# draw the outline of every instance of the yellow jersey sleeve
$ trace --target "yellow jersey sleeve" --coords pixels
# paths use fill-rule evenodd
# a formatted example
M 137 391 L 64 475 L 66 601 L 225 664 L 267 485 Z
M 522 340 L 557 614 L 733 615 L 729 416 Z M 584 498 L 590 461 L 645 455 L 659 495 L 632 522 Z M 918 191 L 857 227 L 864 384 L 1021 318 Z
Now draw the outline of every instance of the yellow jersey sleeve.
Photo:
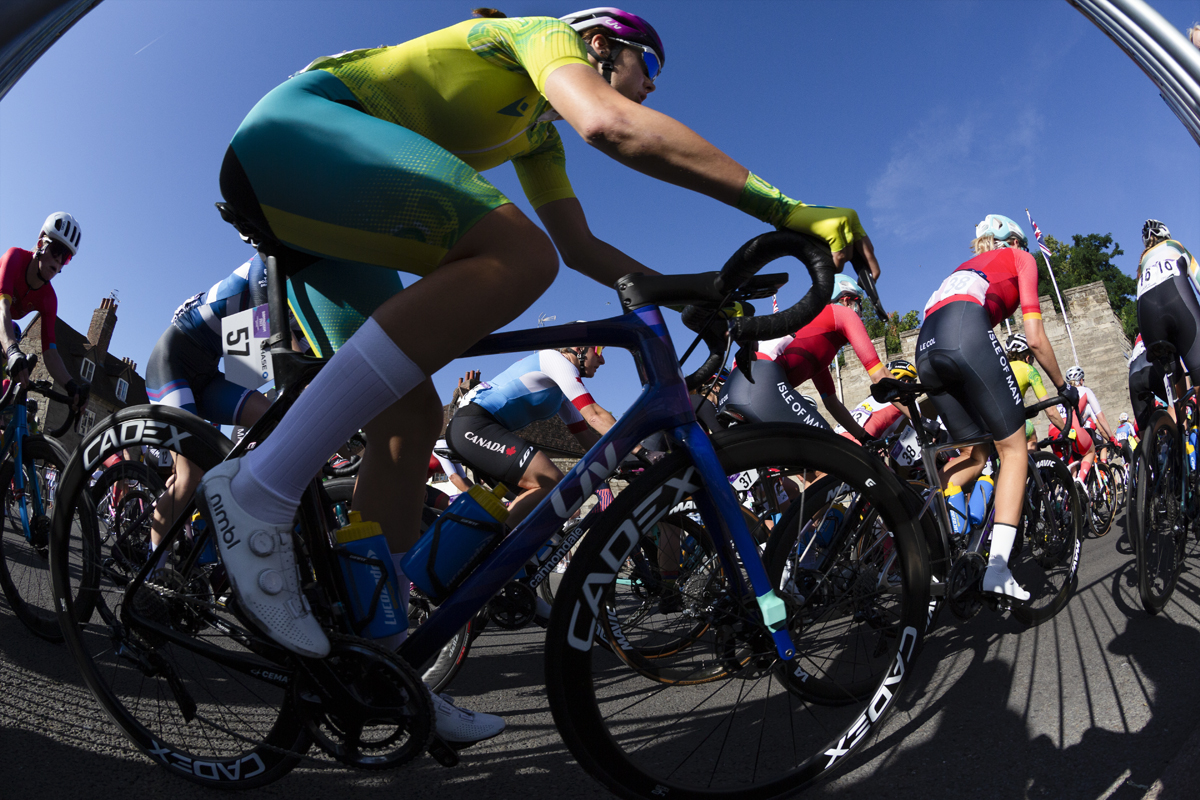
M 482 21 L 475 24 L 468 35 L 467 40 L 473 53 L 487 60 L 502 64 L 508 69 L 524 71 L 533 82 L 538 92 L 544 95 L 545 81 L 554 70 L 569 63 L 580 63 L 590 67 L 581 37 L 565 22 L 551 17 L 525 17 Z
M 525 194 L 535 210 L 545 204 L 557 200 L 575 197 L 565 166 L 565 154 L 562 140 L 553 126 L 549 126 L 549 132 L 543 145 L 527 155 L 515 158 L 513 164 Z

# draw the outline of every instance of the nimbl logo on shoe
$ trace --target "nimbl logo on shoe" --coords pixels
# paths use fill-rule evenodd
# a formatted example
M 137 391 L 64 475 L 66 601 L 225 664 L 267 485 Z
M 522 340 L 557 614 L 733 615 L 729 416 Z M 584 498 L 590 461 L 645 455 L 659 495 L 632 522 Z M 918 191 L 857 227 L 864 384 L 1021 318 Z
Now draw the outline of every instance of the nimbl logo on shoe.
M 235 526 L 229 523 L 227 512 L 224 508 L 221 494 L 210 494 L 207 498 L 213 522 L 226 546 L 231 548 L 240 543 L 240 538 L 236 538 Z

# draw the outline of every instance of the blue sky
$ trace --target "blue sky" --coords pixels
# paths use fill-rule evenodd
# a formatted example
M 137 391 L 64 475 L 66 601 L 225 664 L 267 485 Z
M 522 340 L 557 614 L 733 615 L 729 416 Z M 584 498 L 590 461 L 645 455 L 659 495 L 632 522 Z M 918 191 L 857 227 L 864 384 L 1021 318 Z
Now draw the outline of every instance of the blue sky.
M 1075 233 L 1111 233 L 1126 251 L 1116 262 L 1131 275 L 1136 268 L 1143 219 L 1161 218 L 1184 244 L 1200 250 L 1200 150 L 1139 69 L 1089 21 L 1064 2 L 1007 0 L 1000 2 L 793 1 L 679 2 L 640 1 L 629 8 L 652 21 L 666 42 L 666 67 L 648 104 L 688 125 L 797 200 L 858 208 L 885 271 L 879 288 L 888 309 L 920 308 L 944 275 L 966 259 L 974 224 L 989 212 L 1024 221 L 1026 206 L 1046 233 L 1065 240 Z M 55 209 L 74 213 L 84 232 L 81 254 L 55 282 L 63 320 L 84 331 L 99 300 L 115 289 L 122 299 L 111 352 L 134 359 L 143 372 L 151 350 L 179 303 L 222 278 L 251 254 L 214 210 L 221 157 L 240 121 L 260 97 L 317 56 L 402 41 L 468 18 L 472 3 L 365 0 L 106 0 L 56 43 L 0 103 L 0 247 L 33 247 L 41 221 Z M 764 229 L 761 223 L 719 203 L 636 174 L 592 150 L 561 122 L 572 182 L 596 234 L 661 272 L 716 270 L 740 243 Z M 616 294 L 564 268 L 554 286 L 511 328 L 532 327 L 543 313 L 561 322 L 614 315 Z M 619 414 L 639 390 L 630 357 L 612 349 L 607 364 L 589 385 L 598 402 Z M 494 376 L 517 356 L 456 362 L 434 377 L 444 400 L 468 366 Z M 1156 0 L 1152 5 L 1181 31 L 1200 18 L 1197 3 Z M 499 4 L 508 15 L 568 13 L 572 5 L 522 0 Z M 488 178 L 528 211 L 510 165 L 487 172 Z M 797 301 L 806 285 L 798 278 L 780 292 L 781 306 Z M 671 328 L 681 354 L 690 340 L 674 316 Z

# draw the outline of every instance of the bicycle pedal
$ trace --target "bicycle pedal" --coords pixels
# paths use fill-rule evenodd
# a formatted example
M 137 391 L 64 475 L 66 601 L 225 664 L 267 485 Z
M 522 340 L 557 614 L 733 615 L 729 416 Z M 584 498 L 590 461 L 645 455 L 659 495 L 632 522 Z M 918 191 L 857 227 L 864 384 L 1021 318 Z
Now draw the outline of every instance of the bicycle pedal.
M 459 761 L 458 755 L 455 749 L 438 735 L 435 733 L 432 737 L 427 749 L 427 751 L 434 760 L 444 767 L 450 768 L 458 765 Z

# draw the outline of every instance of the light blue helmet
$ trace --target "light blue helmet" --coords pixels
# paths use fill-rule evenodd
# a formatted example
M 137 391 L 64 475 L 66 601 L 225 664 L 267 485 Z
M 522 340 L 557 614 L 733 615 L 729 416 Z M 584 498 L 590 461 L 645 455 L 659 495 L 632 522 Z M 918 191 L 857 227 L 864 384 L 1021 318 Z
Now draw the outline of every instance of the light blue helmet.
M 835 302 L 845 295 L 854 295 L 861 301 L 866 299 L 866 294 L 854 278 L 844 273 L 840 273 L 834 276 L 833 288 L 831 298 L 831 302 Z
M 988 234 L 992 235 L 999 247 L 1007 247 L 1007 239 L 1015 234 L 1019 239 L 1021 249 L 1028 251 L 1028 240 L 1022 228 L 1014 221 L 1006 216 L 995 214 L 989 214 L 976 226 L 975 237 L 978 238 Z

